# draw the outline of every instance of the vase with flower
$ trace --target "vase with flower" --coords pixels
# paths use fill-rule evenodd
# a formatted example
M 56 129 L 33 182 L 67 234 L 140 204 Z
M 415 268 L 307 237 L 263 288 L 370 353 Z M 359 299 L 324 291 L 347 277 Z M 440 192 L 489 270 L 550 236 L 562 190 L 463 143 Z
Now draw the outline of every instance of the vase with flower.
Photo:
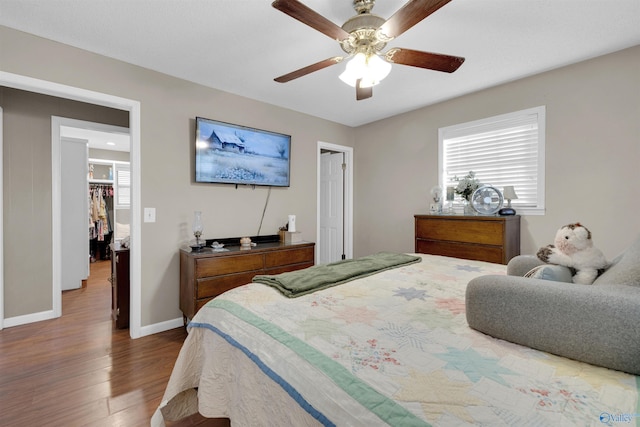
M 454 176 L 454 180 L 458 183 L 454 190 L 456 194 L 460 195 L 462 197 L 465 215 L 473 215 L 476 213 L 470 203 L 472 194 L 482 185 L 476 177 L 476 173 L 470 170 L 468 174 L 461 178 Z

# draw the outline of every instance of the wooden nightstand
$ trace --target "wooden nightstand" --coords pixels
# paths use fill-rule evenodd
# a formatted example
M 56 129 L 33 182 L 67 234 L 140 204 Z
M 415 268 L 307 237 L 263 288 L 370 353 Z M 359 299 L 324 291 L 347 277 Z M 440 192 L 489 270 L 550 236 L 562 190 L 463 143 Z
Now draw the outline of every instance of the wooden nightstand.
M 509 260 L 520 253 L 520 216 L 472 216 L 450 215 L 415 215 L 415 252 L 507 264 Z

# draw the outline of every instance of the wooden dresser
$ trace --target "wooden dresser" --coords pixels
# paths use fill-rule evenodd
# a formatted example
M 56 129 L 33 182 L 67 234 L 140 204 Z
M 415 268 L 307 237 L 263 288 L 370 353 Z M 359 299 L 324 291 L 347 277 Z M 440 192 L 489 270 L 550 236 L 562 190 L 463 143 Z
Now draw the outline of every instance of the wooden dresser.
M 275 274 L 302 269 L 314 265 L 315 243 L 309 242 L 289 243 L 273 242 L 260 243 L 250 249 L 244 250 L 237 246 L 225 246 L 228 251 L 216 252 L 208 247 L 196 252 L 180 249 L 180 307 L 185 319 L 192 319 L 195 314 L 206 302 L 228 290 L 249 283 L 256 274 Z
M 129 327 L 130 311 L 130 254 L 129 249 L 120 249 L 116 250 L 112 249 L 111 258 L 111 273 L 112 295 L 112 316 L 115 328 L 120 329 L 125 329 Z
M 520 216 L 473 216 L 451 215 L 415 215 L 415 252 L 506 264 L 513 257 L 520 254 Z

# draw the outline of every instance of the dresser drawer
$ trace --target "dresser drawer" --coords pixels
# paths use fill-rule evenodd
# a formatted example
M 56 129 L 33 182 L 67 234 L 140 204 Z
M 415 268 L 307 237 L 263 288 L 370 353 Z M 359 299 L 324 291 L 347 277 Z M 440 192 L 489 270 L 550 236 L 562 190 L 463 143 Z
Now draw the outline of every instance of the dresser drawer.
M 497 263 L 503 263 L 504 256 L 504 252 L 501 247 L 495 246 L 485 246 L 472 244 L 451 242 L 442 242 L 426 240 L 418 240 L 417 245 L 417 252 L 421 253 L 476 260 Z
M 286 265 L 287 266 L 281 266 L 270 268 L 265 270 L 265 274 L 272 275 L 293 271 L 303 269 L 314 265 L 313 261 L 303 263 Z
M 204 298 L 196 300 L 195 306 L 194 309 L 194 313 L 201 309 L 207 302 L 208 302 L 214 298 L 212 297 L 208 298 Z
M 197 287 L 196 298 L 214 297 L 234 288 L 251 282 L 252 278 L 259 273 L 253 272 L 240 273 L 213 277 L 202 278 L 197 280 Z
M 269 269 L 270 268 L 287 265 L 309 262 L 313 263 L 314 257 L 314 247 L 306 247 L 308 248 L 291 249 L 265 253 L 265 268 Z
M 238 256 L 202 258 L 196 260 L 196 266 L 195 277 L 199 278 L 250 271 L 255 271 L 263 269 L 264 263 L 264 254 L 250 254 Z
M 504 237 L 503 234 L 503 223 L 496 221 L 453 220 L 445 219 L 434 219 L 427 220 L 418 220 L 416 223 L 416 238 L 421 239 L 444 241 L 451 241 L 492 245 L 502 245 Z

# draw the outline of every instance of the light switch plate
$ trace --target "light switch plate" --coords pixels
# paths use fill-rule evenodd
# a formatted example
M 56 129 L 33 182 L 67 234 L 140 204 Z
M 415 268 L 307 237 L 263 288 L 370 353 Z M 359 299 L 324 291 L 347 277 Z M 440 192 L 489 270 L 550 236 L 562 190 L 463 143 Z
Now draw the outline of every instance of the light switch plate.
M 156 221 L 156 209 L 154 208 L 144 208 L 144 222 L 153 223 L 157 222 Z

